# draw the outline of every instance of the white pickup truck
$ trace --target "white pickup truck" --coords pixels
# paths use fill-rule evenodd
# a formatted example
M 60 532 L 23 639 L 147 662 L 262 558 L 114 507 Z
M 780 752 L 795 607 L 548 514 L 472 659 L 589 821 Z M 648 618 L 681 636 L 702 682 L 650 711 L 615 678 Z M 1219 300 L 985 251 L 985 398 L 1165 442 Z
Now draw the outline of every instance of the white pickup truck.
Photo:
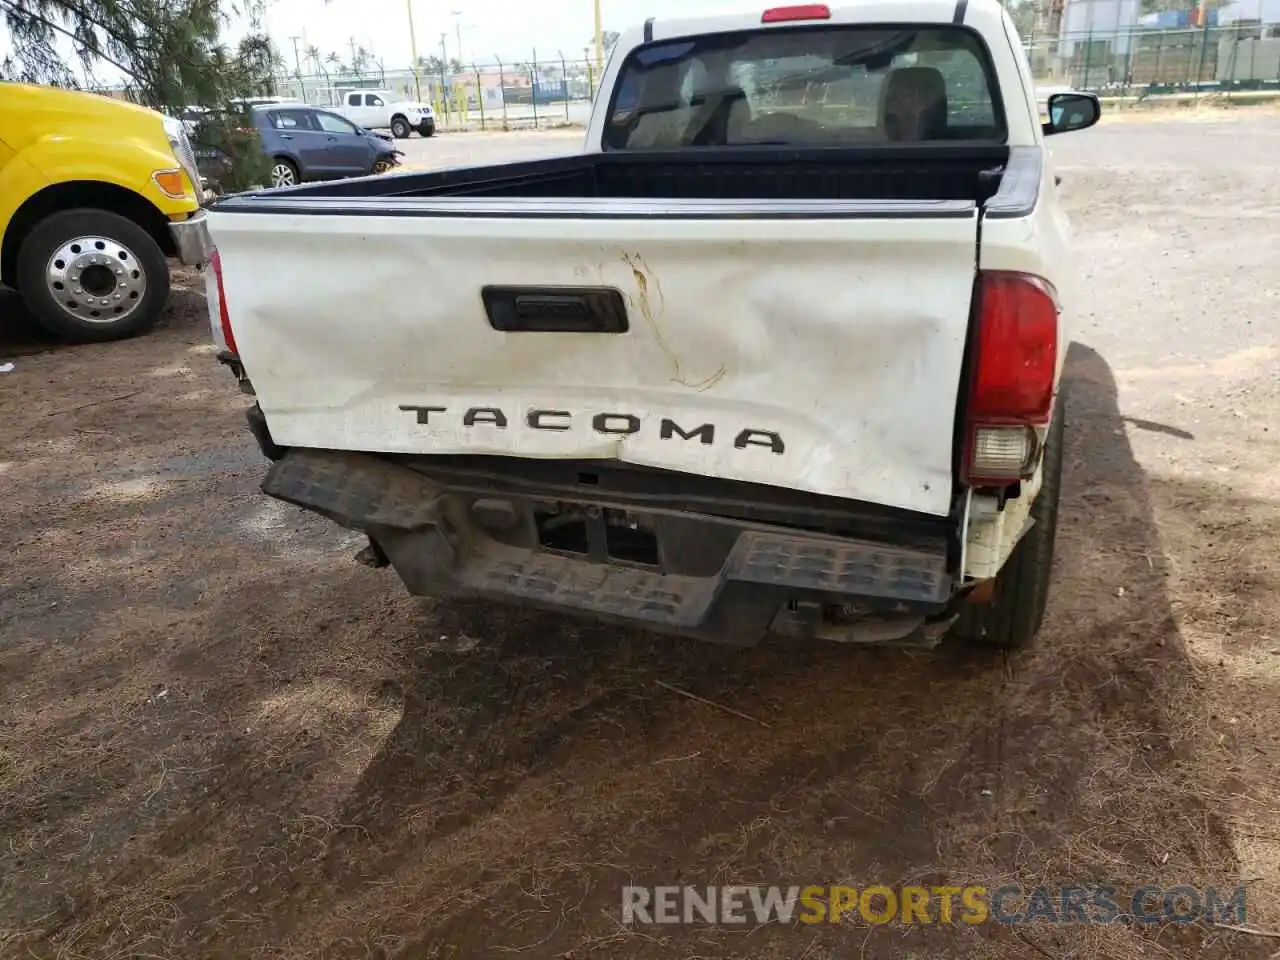
M 357 125 L 367 129 L 389 129 L 395 139 L 407 139 L 415 129 L 422 137 L 432 137 L 435 132 L 435 117 L 432 108 L 427 105 L 404 100 L 389 90 L 375 90 L 361 89 L 340 92 L 340 104 L 335 110 Z
M 271 465 L 263 491 L 369 536 L 361 561 L 394 568 L 412 594 L 474 596 L 569 611 L 721 642 L 749 644 L 769 634 L 931 645 L 947 634 L 1007 647 L 1028 643 L 1040 627 L 1048 594 L 1063 451 L 1064 412 L 1058 394 L 1073 297 L 1068 239 L 1044 137 L 1096 123 L 1100 104 L 1092 94 L 1058 93 L 1043 124 L 1017 32 L 997 0 L 869 0 L 845 7 L 808 4 L 705 19 L 653 20 L 624 34 L 612 52 L 580 155 L 320 184 L 221 199 L 208 214 L 217 256 L 208 284 L 219 353 L 256 401 L 248 421 Z

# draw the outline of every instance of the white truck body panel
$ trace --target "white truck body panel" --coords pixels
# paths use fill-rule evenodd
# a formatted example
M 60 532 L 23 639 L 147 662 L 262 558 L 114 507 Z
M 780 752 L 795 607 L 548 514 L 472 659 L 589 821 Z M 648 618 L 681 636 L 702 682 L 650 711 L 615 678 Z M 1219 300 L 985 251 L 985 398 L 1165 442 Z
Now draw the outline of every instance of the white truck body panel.
M 585 201 L 596 215 L 587 218 L 397 217 L 211 214 L 237 341 L 276 441 L 290 446 L 406 453 L 496 454 L 541 458 L 613 458 L 640 465 L 773 485 L 943 515 L 951 508 L 953 429 L 975 266 L 978 214 L 970 203 L 938 203 L 939 216 L 735 220 L 611 218 L 602 201 Z M 631 329 L 622 335 L 504 333 L 491 328 L 477 292 L 487 284 L 616 286 L 626 297 Z M 640 429 L 628 435 L 597 433 L 591 419 L 602 412 L 639 416 Z M 525 417 L 535 409 L 568 411 L 571 430 L 529 430 Z M 462 425 L 469 408 L 499 408 L 509 425 Z M 661 434 L 664 419 L 688 432 L 711 423 L 712 443 Z M 401 406 L 446 408 L 421 423 Z M 401 279 L 413 276 L 425 295 L 407 295 Z M 430 205 L 478 204 L 482 201 L 440 199 Z M 774 450 L 764 432 L 775 433 L 784 449 Z M 838 212 L 842 205 L 820 202 L 816 209 Z M 743 431 L 761 431 L 735 447 Z M 356 252 L 363 267 L 349 269 Z
M 369 129 L 387 129 L 391 127 L 393 118 L 398 115 L 404 116 L 410 126 L 416 128 L 426 119 L 432 117 L 432 109 L 424 105 L 402 100 L 389 90 L 353 90 L 341 90 L 340 103 L 334 110 L 359 126 Z

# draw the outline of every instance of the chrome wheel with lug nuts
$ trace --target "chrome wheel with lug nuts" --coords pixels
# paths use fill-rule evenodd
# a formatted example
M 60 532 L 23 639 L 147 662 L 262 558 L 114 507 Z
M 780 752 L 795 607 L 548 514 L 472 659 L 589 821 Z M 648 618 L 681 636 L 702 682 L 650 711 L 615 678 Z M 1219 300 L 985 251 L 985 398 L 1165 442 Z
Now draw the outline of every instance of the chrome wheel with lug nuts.
M 121 242 L 107 237 L 86 236 L 72 239 L 58 247 L 47 261 L 46 278 L 50 295 L 70 316 L 84 322 L 94 324 L 124 320 L 141 305 L 147 286 L 146 272 L 136 254 Z
M 277 159 L 273 164 L 271 170 L 271 183 L 273 187 L 287 187 L 296 185 L 298 181 L 298 175 L 292 163 L 285 160 Z
M 81 208 L 53 213 L 35 225 L 22 241 L 17 260 L 17 287 L 28 309 L 49 331 L 70 342 L 93 342 L 121 339 L 145 332 L 155 324 L 168 299 L 170 283 L 166 258 L 153 232 L 126 216 L 101 209 Z M 166 228 L 158 222 L 153 231 Z

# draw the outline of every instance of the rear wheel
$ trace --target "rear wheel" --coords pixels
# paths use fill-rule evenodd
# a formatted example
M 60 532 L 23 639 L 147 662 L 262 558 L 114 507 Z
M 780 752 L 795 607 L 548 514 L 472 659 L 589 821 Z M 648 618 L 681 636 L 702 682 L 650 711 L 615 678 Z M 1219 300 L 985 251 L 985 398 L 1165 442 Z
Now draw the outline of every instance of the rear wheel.
M 1061 396 L 1046 438 L 1042 485 L 1029 511 L 1033 524 L 1018 543 L 995 579 L 994 589 L 989 602 L 967 604 L 951 629 L 951 635 L 971 643 L 1008 649 L 1021 648 L 1031 644 L 1043 622 L 1049 593 L 1061 486 L 1064 437 L 1065 405 Z
M 70 342 L 103 342 L 135 336 L 153 328 L 169 296 L 169 268 L 159 244 L 145 229 L 126 217 L 107 211 L 84 208 L 55 213 L 38 224 L 23 241 L 17 261 L 17 281 L 24 303 L 47 330 Z
M 296 186 L 300 181 L 300 175 L 297 167 L 289 159 L 282 157 L 277 157 L 272 162 L 270 177 L 272 188 Z
M 412 129 L 409 123 L 405 117 L 398 115 L 392 119 L 391 126 L 391 131 L 394 138 L 399 139 L 405 139 L 409 137 Z

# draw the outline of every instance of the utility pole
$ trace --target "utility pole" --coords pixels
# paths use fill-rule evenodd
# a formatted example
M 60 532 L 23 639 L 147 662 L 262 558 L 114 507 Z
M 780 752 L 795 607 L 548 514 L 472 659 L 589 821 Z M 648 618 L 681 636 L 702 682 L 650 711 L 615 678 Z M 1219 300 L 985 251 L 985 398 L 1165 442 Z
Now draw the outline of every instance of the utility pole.
M 446 118 L 450 115 L 448 92 L 447 94 L 445 75 L 447 60 L 447 50 L 446 45 L 447 31 L 440 33 L 441 59 L 440 63 L 441 101 L 445 109 Z
M 601 0 L 594 0 L 595 51 L 596 52 L 597 72 L 602 74 L 603 64 L 603 40 L 601 6 Z
M 358 74 L 362 72 L 360 66 L 357 55 L 357 51 L 356 42 L 353 36 L 348 38 L 352 57 L 351 64 L 352 70 Z
M 457 59 L 460 65 L 463 63 L 463 56 L 461 36 L 461 18 L 463 15 L 461 11 L 455 9 L 450 12 L 450 16 L 454 21 L 457 46 Z
M 421 101 L 420 73 L 418 63 L 418 57 L 416 43 L 416 34 L 414 26 L 412 7 L 412 0 L 406 0 L 406 5 L 408 16 L 408 20 L 415 87 L 415 95 L 418 101 Z
M 304 38 L 296 36 L 291 36 L 290 39 L 292 43 L 295 59 L 295 76 L 298 86 L 298 95 L 305 103 L 306 99 L 306 93 L 300 65 L 299 40 Z

